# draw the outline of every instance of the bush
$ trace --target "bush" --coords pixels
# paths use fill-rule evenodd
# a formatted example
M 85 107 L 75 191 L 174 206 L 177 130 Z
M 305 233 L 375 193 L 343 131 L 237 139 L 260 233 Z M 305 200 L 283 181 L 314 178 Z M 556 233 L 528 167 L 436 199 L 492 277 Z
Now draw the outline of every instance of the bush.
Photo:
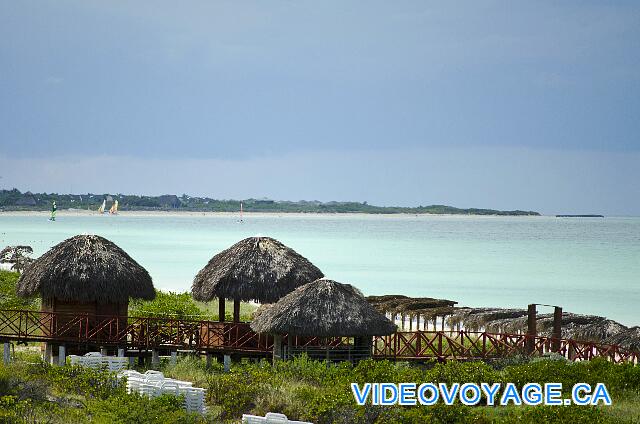
M 164 292 L 156 289 L 156 296 L 154 300 L 149 301 L 139 300 L 131 300 L 129 307 L 129 314 L 133 316 L 143 316 L 164 317 L 178 319 L 188 319 L 202 314 L 200 310 L 189 293 Z
M 188 414 L 183 407 L 184 398 L 180 396 L 165 395 L 151 399 L 137 394 L 121 394 L 103 399 L 90 402 L 87 407 L 87 412 L 92 415 L 92 422 L 101 423 L 127 424 L 131 423 L 142 424 L 195 423 L 203 422 L 202 418 L 194 414 Z
M 0 270 L 0 309 L 15 309 L 38 310 L 40 306 L 40 302 L 38 298 L 23 298 L 16 295 L 16 284 L 20 274 L 17 272 L 12 272 Z

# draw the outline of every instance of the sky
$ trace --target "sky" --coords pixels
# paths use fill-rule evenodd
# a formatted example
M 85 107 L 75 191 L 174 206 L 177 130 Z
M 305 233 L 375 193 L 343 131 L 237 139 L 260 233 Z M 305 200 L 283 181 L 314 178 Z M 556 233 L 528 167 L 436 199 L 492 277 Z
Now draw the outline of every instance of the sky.
M 603 213 L 609 215 L 640 215 L 640 3 L 580 1 L 548 2 L 494 1 L 470 2 L 288 1 L 22 1 L 0 0 L 0 188 L 66 193 L 97 192 L 145 194 L 183 193 L 220 198 L 266 197 L 281 200 L 356 200 L 373 204 L 410 206 L 439 204 L 468 207 L 535 210 L 544 213 Z

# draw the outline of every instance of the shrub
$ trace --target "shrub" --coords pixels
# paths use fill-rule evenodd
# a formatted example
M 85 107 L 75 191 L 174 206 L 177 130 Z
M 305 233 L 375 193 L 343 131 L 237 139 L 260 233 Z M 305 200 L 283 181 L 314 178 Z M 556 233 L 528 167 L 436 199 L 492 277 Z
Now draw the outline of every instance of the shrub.
M 38 310 L 40 306 L 40 300 L 37 298 L 23 298 L 16 295 L 16 284 L 20 274 L 17 272 L 12 272 L 0 270 L 0 309 L 17 309 Z
M 184 397 L 179 396 L 165 395 L 151 399 L 137 394 L 120 394 L 103 399 L 98 399 L 91 402 L 87 405 L 87 411 L 92 417 L 92 421 L 96 423 L 118 423 L 127 424 L 132 423 L 143 424 L 196 423 L 203 422 L 202 418 L 194 414 L 188 414 L 183 408 Z
M 133 316 L 144 316 L 163 317 L 179 319 L 187 319 L 192 317 L 202 315 L 200 310 L 189 293 L 164 292 L 156 289 L 156 296 L 154 300 L 149 301 L 139 300 L 132 300 L 129 306 L 129 313 Z

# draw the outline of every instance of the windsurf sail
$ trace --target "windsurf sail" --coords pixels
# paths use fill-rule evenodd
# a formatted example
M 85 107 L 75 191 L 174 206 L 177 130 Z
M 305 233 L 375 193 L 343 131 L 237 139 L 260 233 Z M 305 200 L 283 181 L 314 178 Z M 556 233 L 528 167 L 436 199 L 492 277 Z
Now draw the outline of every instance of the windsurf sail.
M 115 200 L 109 211 L 110 214 L 117 214 L 118 206 L 118 200 Z
M 98 212 L 102 214 L 103 214 L 106 206 L 106 200 L 103 200 L 103 202 L 101 206 L 99 207 Z

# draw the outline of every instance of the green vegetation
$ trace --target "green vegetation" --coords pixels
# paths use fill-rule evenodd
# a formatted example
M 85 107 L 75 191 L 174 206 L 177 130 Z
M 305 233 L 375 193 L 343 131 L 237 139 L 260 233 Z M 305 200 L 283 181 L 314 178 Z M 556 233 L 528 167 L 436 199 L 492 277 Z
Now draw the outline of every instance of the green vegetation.
M 52 201 L 56 201 L 58 209 L 85 209 L 97 210 L 104 200 L 108 201 L 107 208 L 113 200 L 118 200 L 120 210 L 169 210 L 221 212 L 239 212 L 241 201 L 246 212 L 345 213 L 394 214 L 402 213 L 413 214 L 454 214 L 477 215 L 540 215 L 536 212 L 516 210 L 506 211 L 473 208 L 465 209 L 442 205 L 436 205 L 412 207 L 384 207 L 370 205 L 366 202 L 360 202 L 278 201 L 264 199 L 220 200 L 204 197 L 194 197 L 184 194 L 179 197 L 175 195 L 151 196 L 95 194 L 90 193 L 80 195 L 49 193 L 22 193 L 16 189 L 11 190 L 0 190 L 0 210 L 50 210 Z
M 168 395 L 153 399 L 127 394 L 122 381 L 118 382 L 113 375 L 107 372 L 68 366 L 62 367 L 54 367 L 39 361 L 35 356 L 27 358 L 34 363 L 25 362 L 24 358 L 8 366 L 0 366 L 0 423 L 139 423 L 143 424 L 192 423 L 207 423 L 206 417 L 186 413 L 182 406 L 183 398 Z
M 40 309 L 40 299 L 36 298 L 29 298 L 27 299 L 16 296 L 16 283 L 19 277 L 19 273 L 0 270 L 0 309 L 21 309 L 36 310 Z
M 129 306 L 129 312 L 130 316 L 148 317 L 157 317 L 181 319 L 212 320 L 218 320 L 218 302 L 214 301 L 207 303 L 194 301 L 189 292 L 184 293 L 166 292 L 156 290 L 156 297 L 153 301 L 135 300 L 131 300 Z M 240 315 L 241 321 L 249 321 L 256 307 L 247 303 L 241 303 Z M 232 320 L 233 302 L 228 300 L 225 304 L 225 313 L 227 322 Z
M 127 395 L 122 384 L 107 372 L 67 366 L 53 367 L 40 362 L 34 354 L 26 356 L 19 353 L 16 361 L 8 366 L 0 366 L 0 422 L 149 423 L 236 423 L 244 412 L 263 416 L 267 412 L 282 412 L 290 418 L 322 423 L 513 423 L 553 423 L 576 422 L 601 423 L 637 423 L 640 414 L 640 367 L 629 364 L 617 365 L 601 360 L 571 364 L 563 360 L 514 358 L 490 365 L 480 362 L 449 362 L 445 364 L 431 363 L 423 365 L 367 360 L 355 366 L 345 363 L 336 365 L 310 360 L 304 357 L 274 365 L 267 362 L 233 364 L 229 373 L 224 373 L 220 364 L 216 363 L 207 370 L 204 359 L 194 356 L 182 356 L 176 365 L 163 364 L 165 376 L 194 382 L 195 386 L 207 388 L 208 415 L 204 417 L 187 414 L 181 409 L 181 398 L 167 396 L 151 400 L 135 395 Z M 613 400 L 613 406 L 507 407 L 465 406 L 461 404 L 405 407 L 356 406 L 350 388 L 350 382 L 413 382 L 419 384 L 426 382 L 462 383 L 467 382 L 513 382 L 520 388 L 527 382 L 560 382 L 566 390 L 577 382 L 606 383 Z
M 208 403 L 220 421 L 235 422 L 244 413 L 263 415 L 267 412 L 282 412 L 290 418 L 321 423 L 420 423 L 425 422 L 448 423 L 555 423 L 574 422 L 605 423 L 637 423 L 640 416 L 640 367 L 628 364 L 618 365 L 601 360 L 579 363 L 570 363 L 563 360 L 512 358 L 490 365 L 480 362 L 449 362 L 445 364 L 432 363 L 421 366 L 369 360 L 354 366 L 347 363 L 333 365 L 301 358 L 288 362 L 281 362 L 272 367 L 268 362 L 236 364 L 229 373 L 223 373 L 219 365 L 207 370 L 202 360 L 194 357 L 180 359 L 177 365 L 163 368 L 166 376 L 194 381 L 197 385 L 208 388 Z M 438 405 L 431 407 L 404 407 L 356 406 L 350 388 L 350 382 L 413 382 L 419 384 L 426 382 L 475 382 L 502 383 L 513 382 L 520 388 L 527 382 L 560 382 L 567 391 L 577 382 L 596 383 L 606 383 L 614 402 L 613 406 L 586 407 L 582 406 L 542 407 L 470 407 L 459 404 L 452 406 Z

